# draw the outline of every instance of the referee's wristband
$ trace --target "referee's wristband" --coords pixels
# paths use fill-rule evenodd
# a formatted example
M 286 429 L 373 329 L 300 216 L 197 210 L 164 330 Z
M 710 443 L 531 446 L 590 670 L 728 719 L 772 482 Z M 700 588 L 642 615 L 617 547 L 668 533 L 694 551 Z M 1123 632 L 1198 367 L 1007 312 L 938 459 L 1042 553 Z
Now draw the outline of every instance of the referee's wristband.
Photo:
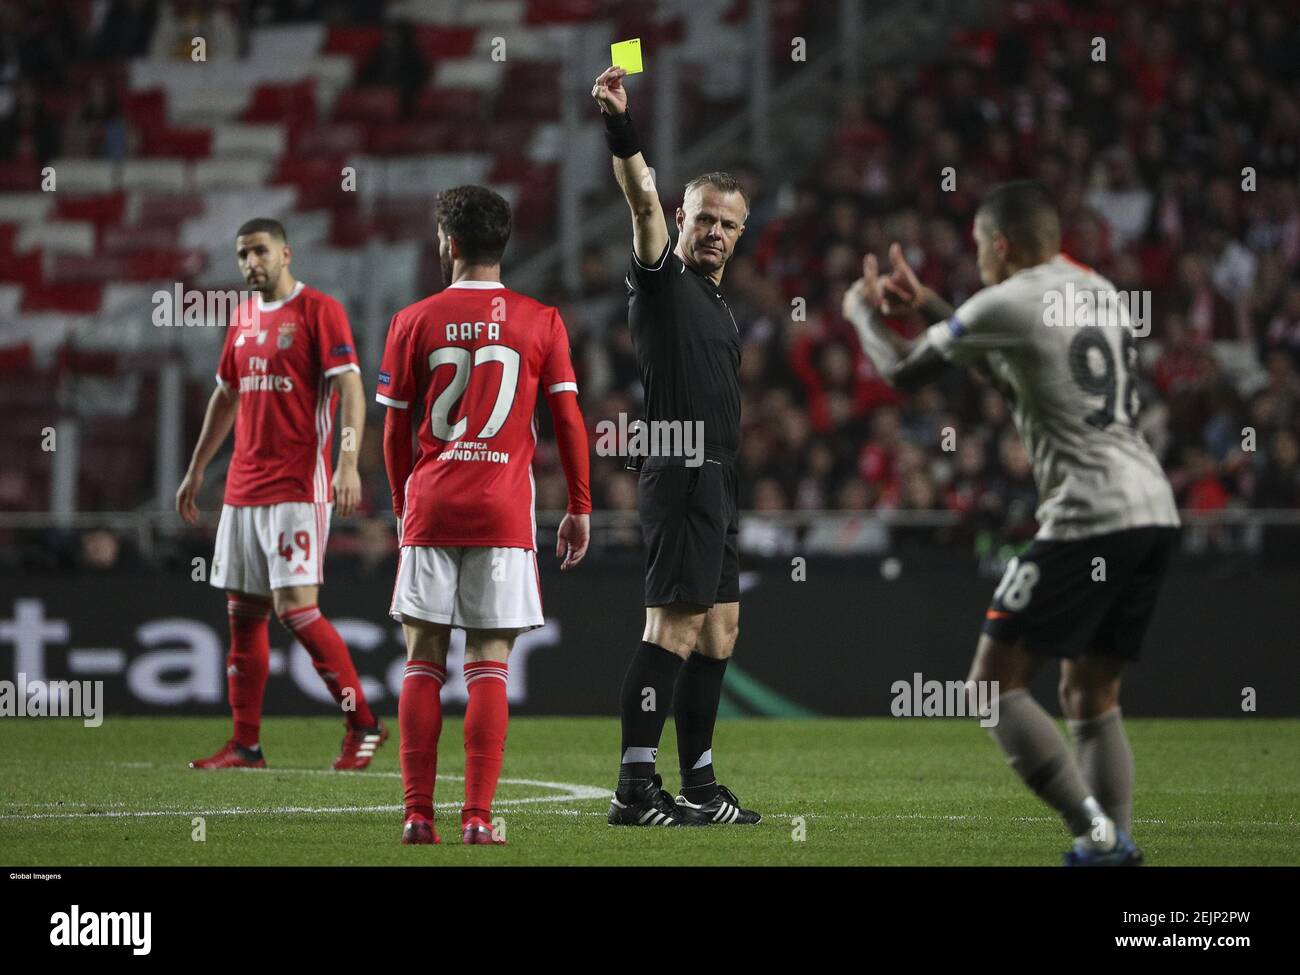
M 605 114 L 605 135 L 611 155 L 621 158 L 629 158 L 641 151 L 638 134 L 628 111 L 620 114 Z

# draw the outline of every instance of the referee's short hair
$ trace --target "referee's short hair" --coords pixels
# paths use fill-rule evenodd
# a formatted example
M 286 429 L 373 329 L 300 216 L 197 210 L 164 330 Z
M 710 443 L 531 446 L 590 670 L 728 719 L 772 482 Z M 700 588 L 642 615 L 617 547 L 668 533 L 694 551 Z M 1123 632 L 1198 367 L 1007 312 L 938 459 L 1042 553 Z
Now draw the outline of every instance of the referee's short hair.
M 467 264 L 499 265 L 511 233 L 512 220 L 510 206 L 503 197 L 488 188 L 476 185 L 463 185 L 439 193 L 435 209 L 435 218 L 445 235 L 456 240 Z
M 702 174 L 692 179 L 686 185 L 683 197 L 683 202 L 690 193 L 707 185 L 726 193 L 739 193 L 743 199 L 747 216 L 750 208 L 750 202 L 747 194 L 739 181 L 732 175 L 725 172 L 718 171 Z
M 1061 234 L 1059 216 L 1054 198 L 1044 185 L 1033 179 L 1006 183 L 990 191 L 980 203 L 976 216 L 985 215 L 995 229 L 999 231 L 1014 245 L 1030 253 L 1053 253 L 1059 249 Z
M 239 227 L 236 236 L 241 237 L 263 232 L 267 233 L 273 238 L 287 244 L 287 234 L 284 227 L 279 221 L 269 218 L 255 218 L 247 221 Z

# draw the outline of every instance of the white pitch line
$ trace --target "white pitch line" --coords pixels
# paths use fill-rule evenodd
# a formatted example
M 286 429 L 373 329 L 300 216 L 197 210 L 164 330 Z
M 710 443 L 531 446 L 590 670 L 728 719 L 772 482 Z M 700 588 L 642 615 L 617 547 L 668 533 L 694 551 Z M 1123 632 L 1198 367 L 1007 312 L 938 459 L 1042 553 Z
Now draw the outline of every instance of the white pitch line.
M 63 819 L 176 817 L 276 814 L 337 814 L 402 812 L 405 807 L 399 804 L 315 807 L 305 806 L 255 807 L 235 807 L 205 810 L 188 810 L 171 808 L 86 812 L 0 814 L 0 820 L 19 820 L 23 821 Z M 499 780 L 501 785 L 519 785 L 559 790 L 563 794 L 494 800 L 494 808 L 506 808 L 524 805 L 600 799 L 608 798 L 610 790 L 586 785 L 530 779 L 503 778 Z M 268 774 L 279 772 L 336 775 L 367 775 L 373 777 L 400 777 L 400 773 L 382 772 L 365 772 L 343 773 L 312 769 L 244 769 L 240 771 Z M 460 809 L 460 802 L 435 803 L 435 809 Z M 438 781 L 462 781 L 464 777 L 459 775 L 438 775 Z M 150 767 L 145 763 L 138 763 L 132 767 Z

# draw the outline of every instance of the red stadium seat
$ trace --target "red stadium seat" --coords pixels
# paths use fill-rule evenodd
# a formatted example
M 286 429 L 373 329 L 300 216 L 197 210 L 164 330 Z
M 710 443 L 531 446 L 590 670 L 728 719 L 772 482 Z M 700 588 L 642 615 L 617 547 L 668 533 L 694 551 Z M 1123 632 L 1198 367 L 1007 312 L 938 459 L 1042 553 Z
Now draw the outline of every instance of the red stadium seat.
M 98 284 L 75 284 L 52 286 L 41 284 L 26 284 L 21 311 L 26 312 L 53 311 L 77 314 L 91 314 L 99 310 L 102 300 L 102 286 Z
M 296 123 L 313 121 L 317 116 L 315 82 L 311 79 L 297 83 L 289 84 L 262 84 L 255 89 L 249 106 L 240 120 L 247 123 L 290 121 Z
M 370 57 L 378 46 L 382 38 L 382 27 L 334 25 L 330 28 L 323 52 L 328 55 L 340 55 L 350 57 L 358 70 Z
M 447 123 L 424 122 L 403 123 L 374 125 L 370 127 L 367 142 L 367 151 L 377 155 L 426 154 L 449 151 L 451 147 L 451 126 Z
M 608 4 L 603 0 L 529 0 L 525 16 L 525 22 L 531 24 L 566 23 L 583 23 L 600 17 L 605 14 Z
M 56 201 L 53 218 L 67 220 L 87 220 L 96 224 L 98 230 L 102 235 L 106 225 L 116 224 L 122 220 L 126 204 L 126 194 L 121 192 L 68 197 L 60 196 Z
M 143 91 L 130 92 L 124 97 L 123 107 L 127 118 L 136 129 L 142 132 L 152 129 L 161 129 L 166 127 L 166 97 L 163 89 L 151 89 Z
M 167 249 L 156 251 L 149 251 L 135 254 L 131 256 L 123 273 L 124 278 L 135 281 L 143 281 L 160 279 L 185 280 L 193 277 L 202 271 L 206 261 L 206 255 L 200 251 Z
M 0 281 L 18 283 L 23 284 L 26 290 L 39 285 L 43 278 L 42 263 L 42 251 L 37 249 L 27 253 L 6 258 L 0 265 Z
M 482 97 L 480 91 L 469 89 L 427 89 L 421 93 L 416 105 L 414 114 L 417 118 L 428 119 L 460 120 L 476 122 L 482 121 Z
M 196 158 L 205 158 L 211 155 L 213 135 L 211 129 L 195 128 L 162 128 L 141 131 L 142 156 L 191 159 Z
M 455 58 L 465 58 L 472 55 L 478 31 L 472 27 L 451 27 L 420 25 L 415 28 L 415 41 L 426 57 L 432 61 Z
M 25 160 L 0 162 L 0 192 L 9 191 L 33 191 L 40 190 L 41 168 L 35 161 Z
M 400 116 L 400 100 L 398 91 L 393 87 L 373 86 L 349 89 L 340 94 L 335 104 L 333 116 L 336 121 L 353 121 L 372 122 L 394 121 Z

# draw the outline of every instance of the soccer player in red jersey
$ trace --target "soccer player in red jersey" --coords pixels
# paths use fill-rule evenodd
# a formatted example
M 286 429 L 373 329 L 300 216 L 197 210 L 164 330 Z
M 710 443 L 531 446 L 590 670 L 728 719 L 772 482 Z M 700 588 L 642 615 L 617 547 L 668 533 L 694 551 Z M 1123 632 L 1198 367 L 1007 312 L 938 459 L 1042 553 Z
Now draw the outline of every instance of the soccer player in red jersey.
M 389 614 L 402 622 L 409 656 L 399 702 L 400 756 L 405 794 L 404 843 L 435 843 L 433 794 L 442 717 L 440 699 L 452 627 L 466 630 L 465 678 L 469 693 L 464 729 L 466 756 L 465 799 L 461 817 L 462 841 L 468 845 L 502 843 L 491 828 L 491 805 L 501 768 L 508 720 L 507 659 L 518 633 L 544 625 L 535 548 L 535 489 L 531 468 L 536 441 L 534 414 L 540 388 L 551 410 L 569 495 L 568 510 L 559 528 L 556 554 L 564 571 L 580 563 L 589 543 L 589 457 L 566 329 L 557 311 L 503 286 L 499 263 L 511 231 L 510 208 L 499 195 L 479 186 L 462 186 L 440 194 L 436 210 L 444 290 L 400 311 L 391 322 L 377 388 L 377 400 L 388 406 L 384 440 L 386 465 L 401 537 L 401 555 Z
M 226 675 L 235 730 L 231 739 L 212 756 L 189 763 L 192 768 L 266 767 L 259 740 L 262 702 L 268 671 L 268 622 L 271 609 L 310 654 L 314 666 L 345 714 L 347 730 L 335 770 L 364 769 L 389 733 L 371 712 L 345 643 L 317 606 L 332 508 L 347 517 L 355 508 L 361 492 L 356 463 L 364 426 L 365 396 L 348 319 L 340 302 L 296 280 L 290 271 L 291 251 L 280 222 L 254 218 L 239 228 L 235 246 L 241 275 L 258 295 L 240 305 L 228 326 L 216 382 L 190 466 L 177 493 L 177 512 L 192 525 L 198 518 L 197 499 L 207 466 L 234 425 L 235 437 L 210 577 L 211 585 L 226 590 L 231 639 Z M 344 426 L 338 468 L 331 476 L 332 416 L 341 397 Z

